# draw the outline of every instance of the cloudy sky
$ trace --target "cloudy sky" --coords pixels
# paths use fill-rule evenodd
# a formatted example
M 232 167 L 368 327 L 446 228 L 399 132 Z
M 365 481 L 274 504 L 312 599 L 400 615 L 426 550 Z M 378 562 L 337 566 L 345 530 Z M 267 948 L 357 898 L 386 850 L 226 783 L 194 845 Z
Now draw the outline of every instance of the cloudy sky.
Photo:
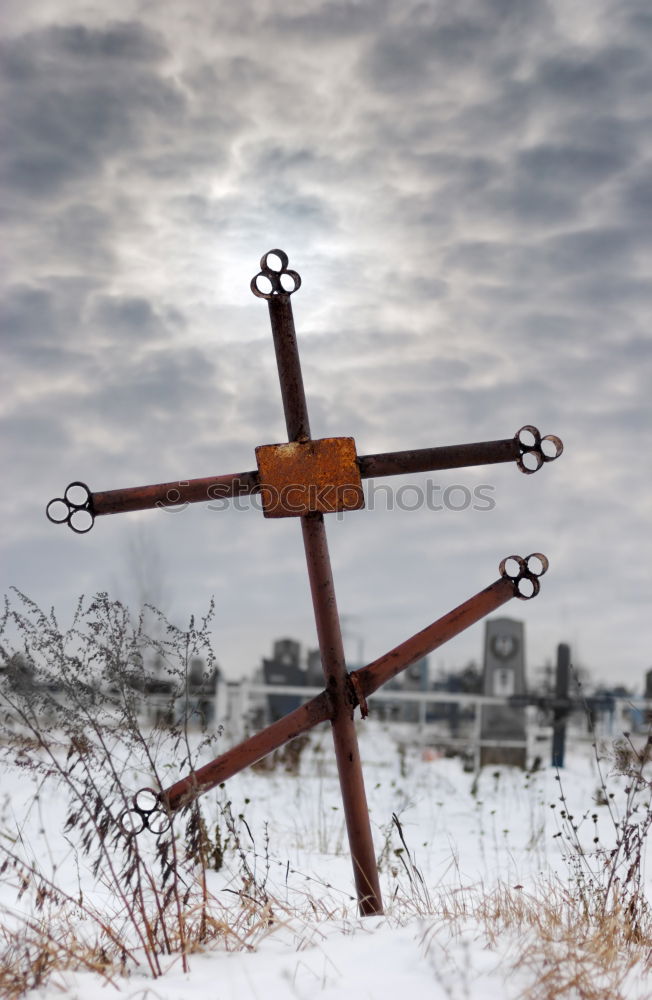
M 652 283 L 652 14 L 647 0 L 401 0 L 239 0 L 97 3 L 92 0 L 6 0 L 2 43 L 3 381 L 2 590 L 15 585 L 66 620 L 78 594 L 104 590 L 135 603 L 143 591 L 180 623 L 216 599 L 215 642 L 219 660 L 232 677 L 251 670 L 279 634 L 316 642 L 298 522 L 265 520 L 257 509 L 217 512 L 205 506 L 103 517 L 85 537 L 47 523 L 44 504 L 78 478 L 95 491 L 255 468 L 254 446 L 284 440 L 285 432 L 266 305 L 248 290 L 262 252 L 281 246 L 304 281 L 293 301 L 314 437 L 351 435 L 362 453 L 510 437 L 525 423 L 564 439 L 564 456 L 530 477 L 507 465 L 430 474 L 432 486 L 489 487 L 493 510 L 394 509 L 377 495 L 373 509 L 327 519 L 335 579 L 352 659 L 363 638 L 365 659 L 372 659 L 495 580 L 502 556 L 540 550 L 551 564 L 537 600 L 507 604 L 505 614 L 525 620 L 531 672 L 564 640 L 598 679 L 641 686 L 650 666 L 650 424 Z M 480 624 L 432 656 L 433 667 L 450 668 L 481 657 Z M 426 475 L 408 480 L 425 490 Z M 449 493 L 457 507 L 466 493 Z

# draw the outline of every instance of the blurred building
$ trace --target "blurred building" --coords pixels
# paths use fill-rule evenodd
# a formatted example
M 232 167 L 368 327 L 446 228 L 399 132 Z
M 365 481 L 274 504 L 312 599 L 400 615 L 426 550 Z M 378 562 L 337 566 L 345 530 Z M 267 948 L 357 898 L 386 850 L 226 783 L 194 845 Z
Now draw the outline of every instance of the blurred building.
M 301 668 L 301 648 L 299 643 L 294 640 L 286 638 L 274 641 L 272 657 L 263 659 L 263 673 L 264 683 L 271 686 L 306 686 L 306 671 Z M 271 720 L 276 721 L 295 709 L 302 703 L 301 696 L 294 694 L 286 694 L 280 693 L 268 695 L 268 709 Z
M 324 684 L 324 678 L 321 659 L 321 654 L 319 649 L 314 649 L 307 652 L 306 682 L 307 686 L 323 688 Z

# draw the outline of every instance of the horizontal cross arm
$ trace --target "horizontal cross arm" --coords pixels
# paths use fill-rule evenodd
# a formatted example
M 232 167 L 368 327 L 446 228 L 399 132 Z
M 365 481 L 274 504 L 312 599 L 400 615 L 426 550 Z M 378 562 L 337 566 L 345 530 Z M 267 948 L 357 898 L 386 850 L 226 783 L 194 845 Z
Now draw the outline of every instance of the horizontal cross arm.
M 67 487 L 63 496 L 50 501 L 46 509 L 47 517 L 55 523 L 67 523 L 77 534 L 90 531 L 96 516 L 156 508 L 177 509 L 186 505 L 266 492 L 261 457 L 269 452 L 276 453 L 283 447 L 276 445 L 257 448 L 260 469 L 224 475 L 92 493 L 85 483 L 75 481 Z M 355 457 L 355 447 L 351 439 L 353 469 L 360 479 L 515 461 L 522 471 L 529 474 L 538 470 L 544 463 L 555 460 L 563 451 L 563 443 L 554 435 L 541 436 L 537 428 L 529 425 L 520 429 L 512 439 L 377 454 Z M 301 466 L 293 473 L 295 480 L 283 484 L 283 490 L 304 490 L 318 485 L 305 479 L 305 470 Z M 339 444 L 350 439 L 328 439 L 320 442 L 303 442 L 301 446 L 312 447 Z M 268 502 L 264 507 L 266 516 L 287 516 L 288 507 L 279 506 L 285 513 L 280 515 L 269 512 L 277 508 Z M 350 508 L 362 506 L 361 500 Z M 351 472 L 343 466 L 345 476 Z M 270 483 L 267 492 L 276 484 Z
M 258 474 L 256 470 L 238 473 L 145 486 L 99 492 L 91 494 L 93 512 L 97 516 L 114 513 L 148 509 L 155 507 L 167 507 L 250 494 L 258 490 Z
M 446 446 L 382 453 L 358 457 L 361 478 L 365 479 L 383 476 L 399 475 L 513 461 L 518 460 L 520 453 L 518 444 L 513 438 L 493 441 L 451 446 Z
M 93 525 L 96 516 L 158 508 L 166 509 L 182 507 L 190 503 L 199 503 L 255 493 L 260 489 L 258 470 L 232 474 L 105 491 L 92 492 L 86 484 L 78 481 L 70 484 L 66 489 L 63 496 L 50 501 L 45 509 L 49 520 L 57 524 L 66 523 L 77 533 L 86 533 Z
M 562 454 L 563 445 L 560 439 L 554 435 L 541 436 L 537 428 L 531 425 L 525 425 L 512 438 L 450 446 L 444 446 L 376 454 L 357 457 L 361 478 L 365 479 L 380 476 L 399 475 L 515 461 L 522 472 L 529 474 L 535 472 L 546 462 L 553 461 Z

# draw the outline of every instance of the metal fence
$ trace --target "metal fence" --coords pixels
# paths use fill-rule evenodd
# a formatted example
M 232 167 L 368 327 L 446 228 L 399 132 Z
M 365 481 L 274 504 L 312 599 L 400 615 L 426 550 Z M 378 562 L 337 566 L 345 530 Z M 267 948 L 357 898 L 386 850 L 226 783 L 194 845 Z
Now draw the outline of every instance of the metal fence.
M 369 718 L 379 717 L 389 724 L 398 723 L 409 728 L 415 741 L 438 747 L 469 751 L 477 768 L 481 746 L 526 747 L 530 758 L 540 755 L 550 756 L 548 745 L 553 739 L 553 722 L 545 716 L 552 714 L 552 700 L 549 711 L 532 703 L 527 709 L 527 742 L 481 738 L 481 707 L 490 705 L 508 707 L 515 704 L 513 698 L 435 691 L 406 691 L 394 689 L 376 691 L 368 700 Z M 302 703 L 320 694 L 322 689 L 317 687 L 284 685 L 269 685 L 244 679 L 237 682 L 229 681 L 218 684 L 215 718 L 225 729 L 232 740 L 239 741 L 258 728 L 262 729 L 268 720 L 268 699 L 282 693 Z M 652 699 L 633 697 L 606 699 L 602 708 L 589 714 L 584 706 L 577 705 L 570 710 L 566 718 L 567 731 L 574 742 L 590 742 L 594 740 L 615 740 L 624 733 L 647 733 L 652 722 Z M 384 709 L 408 704 L 417 705 L 417 721 L 404 723 L 396 713 Z M 457 709 L 447 718 L 433 710 L 437 705 Z

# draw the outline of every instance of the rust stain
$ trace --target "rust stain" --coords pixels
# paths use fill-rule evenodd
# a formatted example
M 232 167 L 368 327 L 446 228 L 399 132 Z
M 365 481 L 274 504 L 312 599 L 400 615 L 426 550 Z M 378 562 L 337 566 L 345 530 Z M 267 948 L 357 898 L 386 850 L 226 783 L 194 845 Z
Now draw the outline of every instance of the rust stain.
M 323 514 L 364 508 L 364 498 L 354 439 L 349 437 L 298 441 L 256 447 L 256 455 L 264 517 L 270 518 L 302 516 L 318 512 Z

